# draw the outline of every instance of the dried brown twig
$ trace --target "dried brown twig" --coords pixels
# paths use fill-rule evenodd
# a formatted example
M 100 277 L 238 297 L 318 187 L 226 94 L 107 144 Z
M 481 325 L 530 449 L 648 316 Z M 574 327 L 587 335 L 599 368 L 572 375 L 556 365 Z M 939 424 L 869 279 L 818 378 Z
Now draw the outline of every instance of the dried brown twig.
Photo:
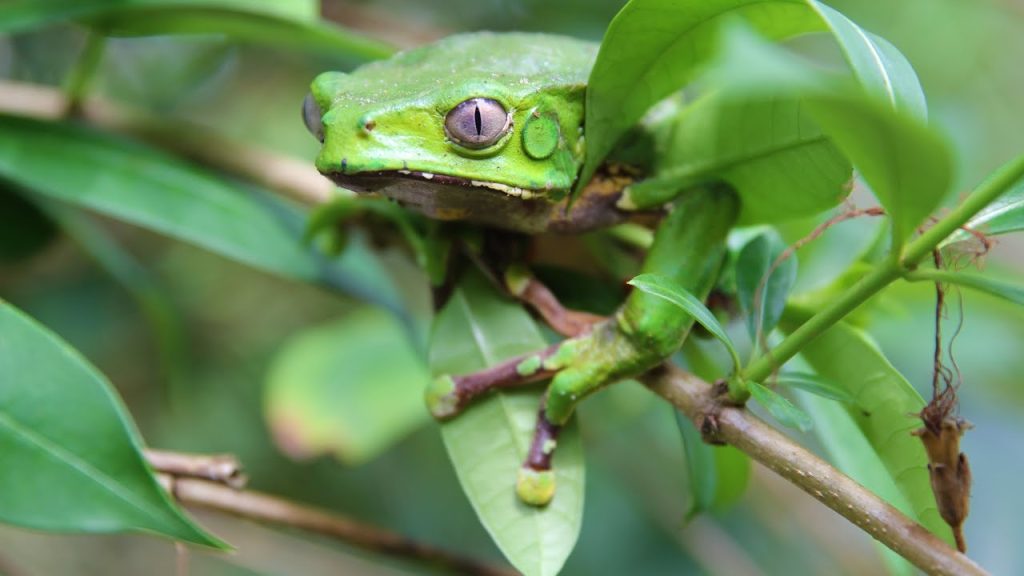
M 158 470 L 166 466 L 157 476 L 162 486 L 184 505 L 204 508 L 258 521 L 282 525 L 328 536 L 349 545 L 380 554 L 406 559 L 456 573 L 483 576 L 511 576 L 517 574 L 513 569 L 493 565 L 412 540 L 404 536 L 309 506 L 255 491 L 238 489 L 239 479 L 243 479 L 237 461 L 231 456 L 213 456 L 172 453 L 148 450 L 146 454 L 152 466 Z M 178 474 L 167 472 L 174 469 Z

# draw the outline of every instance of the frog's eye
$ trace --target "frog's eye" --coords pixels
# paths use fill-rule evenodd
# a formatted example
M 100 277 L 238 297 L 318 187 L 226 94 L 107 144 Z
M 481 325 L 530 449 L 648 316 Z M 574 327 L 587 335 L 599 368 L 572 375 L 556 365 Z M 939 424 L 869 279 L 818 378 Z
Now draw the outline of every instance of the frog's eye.
M 302 108 L 302 115 L 305 124 L 310 133 L 317 137 L 319 141 L 324 142 L 322 118 L 322 113 L 312 94 L 307 94 L 304 100 Z
M 495 100 L 486 98 L 473 98 L 462 102 L 453 108 L 447 115 L 445 121 L 445 130 L 449 138 L 462 146 L 475 149 L 485 148 L 495 143 L 511 129 L 511 116 L 500 103 Z

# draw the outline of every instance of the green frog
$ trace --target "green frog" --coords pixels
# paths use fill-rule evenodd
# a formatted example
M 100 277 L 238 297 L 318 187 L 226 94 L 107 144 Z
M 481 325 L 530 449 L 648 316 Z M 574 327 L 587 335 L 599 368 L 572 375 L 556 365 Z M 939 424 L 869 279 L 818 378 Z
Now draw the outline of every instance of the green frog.
M 340 186 L 361 193 L 385 196 L 434 220 L 466 222 L 526 234 L 583 232 L 628 221 L 640 207 L 627 192 L 654 164 L 652 138 L 669 131 L 678 118 L 671 110 L 656 114 L 628 138 L 631 145 L 612 155 L 589 182 L 577 182 L 586 149 L 584 111 L 587 78 L 598 49 L 595 44 L 563 37 L 522 33 L 473 33 L 453 36 L 347 73 L 325 72 L 316 78 L 302 109 L 307 128 L 323 143 L 315 167 Z M 517 478 L 516 491 L 521 501 L 541 507 L 556 494 L 551 463 L 559 432 L 583 398 L 609 384 L 654 369 L 680 348 L 694 320 L 668 301 L 634 290 L 614 314 L 603 319 L 566 309 L 522 266 L 512 265 L 500 274 L 509 293 L 533 307 L 565 340 L 557 344 L 473 374 L 438 375 L 425 394 L 430 410 L 437 419 L 454 418 L 476 398 L 494 389 L 551 379 L 540 410 L 531 448 Z M 726 253 L 725 240 L 739 213 L 739 199 L 729 186 L 717 184 L 681 187 L 666 198 L 672 201 L 660 210 L 652 247 L 646 253 L 642 271 L 666 276 L 702 299 L 714 286 Z

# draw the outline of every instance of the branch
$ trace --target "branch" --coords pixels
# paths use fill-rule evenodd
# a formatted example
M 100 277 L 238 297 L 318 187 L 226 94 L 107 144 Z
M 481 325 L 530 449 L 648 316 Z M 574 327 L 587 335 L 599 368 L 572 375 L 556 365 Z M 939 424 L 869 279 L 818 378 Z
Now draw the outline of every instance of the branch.
M 275 524 L 279 524 L 327 536 L 347 544 L 373 552 L 420 562 L 456 573 L 483 576 L 512 576 L 518 573 L 508 568 L 495 566 L 411 540 L 401 535 L 364 524 L 305 505 L 255 491 L 234 489 L 221 483 L 193 478 L 180 478 L 165 474 L 157 474 L 161 484 L 182 504 L 214 510 L 240 517 Z
M 147 448 L 144 452 L 144 456 L 152 468 L 156 471 L 179 479 L 183 477 L 202 479 L 225 485 L 235 489 L 242 489 L 246 484 L 248 479 L 236 457 L 229 454 L 207 455 L 200 455 L 158 450 Z
M 734 446 L 781 476 L 847 519 L 928 574 L 956 576 L 986 575 L 985 570 L 889 504 L 800 445 L 743 409 L 721 406 L 713 394 L 711 385 L 674 367 L 668 366 L 644 377 L 645 384 L 702 428 L 703 421 L 709 413 L 717 416 L 717 438 Z
M 73 117 L 97 128 L 130 136 L 186 157 L 215 169 L 231 174 L 304 204 L 315 205 L 326 203 L 343 192 L 316 171 L 309 162 L 284 156 L 237 142 L 203 126 L 188 123 L 180 119 L 167 119 L 128 109 L 97 98 L 89 98 L 75 103 Z M 46 120 L 57 120 L 69 117 L 73 105 L 59 89 L 44 86 L 0 80 L 0 112 Z

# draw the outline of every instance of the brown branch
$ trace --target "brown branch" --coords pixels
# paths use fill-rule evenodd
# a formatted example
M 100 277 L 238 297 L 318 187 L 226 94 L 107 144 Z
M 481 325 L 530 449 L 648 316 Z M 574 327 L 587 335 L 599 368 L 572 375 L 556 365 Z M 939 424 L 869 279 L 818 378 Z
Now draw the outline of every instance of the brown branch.
M 645 376 L 644 381 L 651 390 L 672 404 L 701 428 L 708 415 L 715 415 L 716 438 L 734 446 L 789 481 L 857 526 L 928 574 L 956 576 L 985 575 L 985 570 L 883 500 L 812 453 L 744 409 L 721 406 L 712 394 L 711 385 L 674 367 L 667 367 Z
M 202 479 L 226 485 L 235 489 L 240 489 L 244 487 L 248 479 L 243 473 L 241 465 L 235 456 L 228 454 L 207 455 L 203 454 L 192 454 L 159 450 L 148 448 L 144 450 L 145 458 L 154 470 L 177 478 L 193 478 Z
M 279 524 L 331 537 L 346 544 L 374 552 L 427 564 L 456 573 L 484 576 L 512 576 L 518 573 L 510 568 L 495 566 L 411 540 L 403 536 L 305 505 L 251 490 L 237 490 L 219 483 L 193 478 L 177 478 L 164 474 L 158 474 L 161 483 L 181 504 L 214 510 L 240 517 L 275 524 Z
M 197 162 L 234 175 L 304 204 L 313 205 L 323 204 L 343 192 L 316 171 L 308 160 L 301 160 L 276 154 L 229 139 L 210 129 L 178 119 L 171 121 L 120 106 L 98 98 L 89 98 L 74 107 L 74 117 L 97 128 L 134 137 L 189 158 Z M 60 90 L 45 86 L 0 80 L 0 112 L 46 120 L 56 120 L 69 116 L 70 102 Z

